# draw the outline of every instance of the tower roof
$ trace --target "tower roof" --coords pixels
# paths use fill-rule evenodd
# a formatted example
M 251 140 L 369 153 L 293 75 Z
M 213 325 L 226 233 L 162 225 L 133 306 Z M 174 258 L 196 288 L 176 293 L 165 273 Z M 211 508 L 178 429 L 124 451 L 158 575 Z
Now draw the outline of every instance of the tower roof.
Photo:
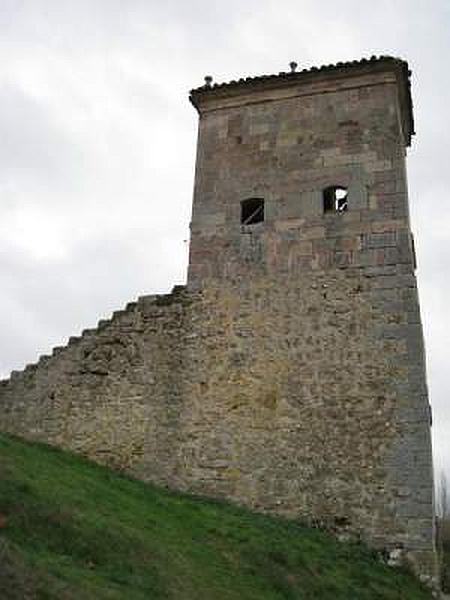
M 262 93 L 285 88 L 300 88 L 322 82 L 337 82 L 341 80 L 379 73 L 391 73 L 396 77 L 405 143 L 409 146 L 411 142 L 411 137 L 415 134 L 411 93 L 410 71 L 407 62 L 399 58 L 389 56 L 371 57 L 371 58 L 333 64 L 296 71 L 296 63 L 291 63 L 291 72 L 281 72 L 277 74 L 248 77 L 223 83 L 212 83 L 212 77 L 205 77 L 206 83 L 201 87 L 191 90 L 189 98 L 191 102 L 200 113 L 213 102 L 214 108 L 220 108 L 220 101 L 232 100 L 237 97 L 255 93 Z

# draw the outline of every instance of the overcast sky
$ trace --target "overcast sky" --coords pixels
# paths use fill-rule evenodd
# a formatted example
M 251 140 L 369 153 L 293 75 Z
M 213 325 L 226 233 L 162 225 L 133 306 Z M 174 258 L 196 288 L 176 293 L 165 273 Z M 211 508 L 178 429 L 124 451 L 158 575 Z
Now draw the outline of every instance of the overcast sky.
M 383 54 L 407 58 L 413 71 L 412 88 L 417 132 L 408 159 L 410 200 L 418 259 L 418 276 L 426 342 L 429 386 L 434 415 L 434 445 L 437 470 L 447 465 L 450 476 L 450 387 L 448 349 L 450 342 L 450 250 L 450 137 L 447 123 L 450 86 L 450 0 L 379 0 L 375 2 L 344 0 L 189 0 L 0 0 L 0 377 L 38 357 L 142 294 L 169 291 L 174 284 L 185 282 L 196 137 L 197 114 L 188 101 L 188 90 L 202 84 L 207 73 L 217 81 L 285 70 L 292 59 L 302 68 Z

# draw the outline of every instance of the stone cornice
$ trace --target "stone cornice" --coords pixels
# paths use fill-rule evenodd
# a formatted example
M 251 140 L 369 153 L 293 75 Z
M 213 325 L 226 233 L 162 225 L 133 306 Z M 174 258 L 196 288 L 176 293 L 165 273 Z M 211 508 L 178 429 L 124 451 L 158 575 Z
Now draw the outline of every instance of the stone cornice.
M 411 93 L 410 72 L 407 62 L 390 56 L 370 57 L 372 58 L 348 62 L 339 62 L 335 64 L 289 72 L 282 72 L 277 75 L 266 75 L 243 78 L 225 83 L 213 83 L 209 81 L 204 86 L 191 90 L 189 99 L 200 114 L 225 107 L 238 106 L 249 103 L 270 101 L 291 96 L 293 97 L 341 89 L 374 85 L 381 83 L 392 83 L 397 85 L 399 104 L 405 143 L 408 147 L 414 134 L 414 124 Z M 372 80 L 373 76 L 379 76 Z

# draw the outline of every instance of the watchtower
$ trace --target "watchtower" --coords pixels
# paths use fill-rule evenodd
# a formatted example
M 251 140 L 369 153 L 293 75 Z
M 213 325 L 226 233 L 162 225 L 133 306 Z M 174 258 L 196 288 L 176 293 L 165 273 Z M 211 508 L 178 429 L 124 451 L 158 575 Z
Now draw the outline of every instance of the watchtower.
M 409 219 L 405 158 L 414 130 L 408 65 L 404 61 L 387 56 L 297 72 L 294 62 L 289 72 L 213 85 L 210 78 L 189 96 L 200 116 L 187 289 L 214 298 L 215 314 L 223 317 L 222 352 L 206 358 L 206 385 L 219 387 L 214 400 L 242 413 L 244 405 L 253 407 L 228 434 L 234 436 L 234 465 L 240 474 L 220 474 L 226 495 L 265 509 L 298 516 L 359 534 L 371 544 L 408 557 L 419 573 L 434 574 L 433 487 L 429 408 L 425 376 L 422 331 L 416 285 L 414 248 Z M 224 410 L 220 431 L 228 428 Z
M 292 62 L 291 72 L 213 86 L 209 77 L 205 86 L 190 93 L 200 116 L 188 285 L 166 296 L 144 296 L 82 334 L 0 383 L 0 430 L 64 447 L 158 484 L 205 495 L 226 498 L 259 510 L 303 519 L 362 539 L 397 559 L 406 558 L 423 577 L 435 577 L 433 485 L 429 411 L 412 236 L 409 223 L 404 150 L 410 144 L 413 128 L 408 66 L 401 60 L 386 57 L 299 72 Z

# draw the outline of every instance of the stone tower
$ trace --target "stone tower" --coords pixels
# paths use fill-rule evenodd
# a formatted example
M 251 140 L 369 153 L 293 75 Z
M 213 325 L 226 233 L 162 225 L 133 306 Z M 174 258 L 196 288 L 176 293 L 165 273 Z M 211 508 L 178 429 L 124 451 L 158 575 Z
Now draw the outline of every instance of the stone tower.
M 217 314 L 228 315 L 223 324 L 229 345 L 226 358 L 207 359 L 208 381 L 222 387 L 222 399 L 239 409 L 254 402 L 254 422 L 235 432 L 253 465 L 246 484 L 244 470 L 239 465 L 241 479 L 232 496 L 251 498 L 255 505 L 291 514 L 300 514 L 325 524 L 356 531 L 373 545 L 403 552 L 421 573 L 434 571 L 433 488 L 429 408 L 425 375 L 422 331 L 416 285 L 414 248 L 409 218 L 405 158 L 414 130 L 408 65 L 390 56 L 297 72 L 293 62 L 290 72 L 212 85 L 210 79 L 189 97 L 200 115 L 188 282 L 188 289 L 215 294 Z M 219 381 L 220 359 L 229 366 L 226 383 Z
M 230 499 L 258 510 L 299 518 L 360 537 L 374 547 L 406 557 L 418 573 L 431 578 L 435 575 L 433 488 L 429 409 L 425 377 L 422 333 L 414 271 L 415 259 L 409 222 L 404 149 L 410 144 L 413 128 L 408 66 L 400 60 L 388 57 L 298 72 L 283 73 L 212 86 L 210 82 L 190 94 L 200 116 L 188 285 L 164 296 L 144 296 L 52 352 L 0 383 L 0 430 L 64 447 L 148 481 L 200 494 Z

